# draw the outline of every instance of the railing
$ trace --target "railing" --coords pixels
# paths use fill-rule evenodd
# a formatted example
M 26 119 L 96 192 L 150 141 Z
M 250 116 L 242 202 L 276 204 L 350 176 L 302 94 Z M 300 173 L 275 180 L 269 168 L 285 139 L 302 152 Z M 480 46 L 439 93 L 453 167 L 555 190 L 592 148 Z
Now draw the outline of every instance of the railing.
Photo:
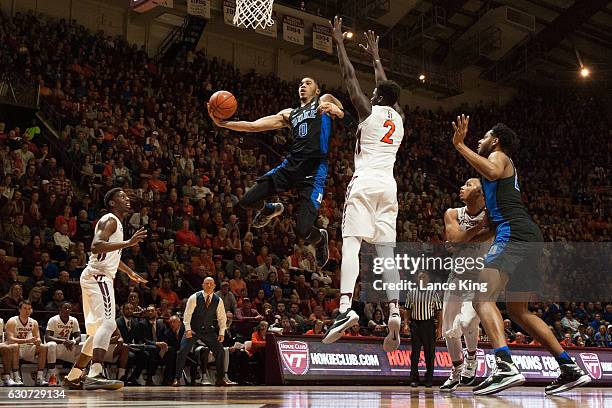
M 0 103 L 23 106 L 29 108 L 36 109 L 39 104 L 40 90 L 38 85 L 34 85 L 30 82 L 23 79 L 16 75 L 6 72 L 0 72 Z

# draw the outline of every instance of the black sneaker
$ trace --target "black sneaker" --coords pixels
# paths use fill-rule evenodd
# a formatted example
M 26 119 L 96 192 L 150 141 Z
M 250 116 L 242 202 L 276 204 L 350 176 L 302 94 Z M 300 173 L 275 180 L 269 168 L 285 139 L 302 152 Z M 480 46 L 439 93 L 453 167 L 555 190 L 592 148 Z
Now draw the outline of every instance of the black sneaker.
M 252 225 L 255 228 L 262 228 L 269 224 L 271 220 L 281 214 L 284 210 L 284 205 L 281 203 L 268 203 L 262 210 L 258 211 L 253 220 Z
M 315 249 L 315 256 L 318 267 L 319 265 L 322 269 L 328 261 L 329 257 L 328 236 L 328 232 L 324 229 L 320 229 L 321 238 Z
M 63 379 L 62 384 L 61 384 L 63 388 L 70 390 L 82 390 L 83 388 L 83 382 L 81 378 L 77 378 L 77 379 L 72 381 L 67 378 L 67 376 Z
M 525 382 L 525 377 L 520 373 L 515 365 L 504 361 L 497 357 L 496 360 L 496 366 L 491 375 L 480 384 L 473 389 L 474 395 L 488 395 L 496 393 L 511 387 L 520 385 Z
M 359 321 L 359 317 L 356 312 L 349 308 L 346 312 L 339 314 L 336 318 L 334 322 L 327 332 L 322 341 L 325 344 L 329 344 L 333 343 L 342 337 L 346 329 L 350 328 L 354 325 Z
M 451 392 L 455 391 L 460 384 L 461 373 L 463 369 L 463 365 L 461 365 L 456 367 L 452 367 L 451 374 L 447 380 L 439 388 L 440 392 Z
M 105 378 L 102 374 L 95 377 L 86 376 L 83 382 L 83 390 L 95 390 L 99 389 L 112 390 L 117 390 L 123 388 L 124 384 L 122 381 L 116 380 L 112 380 Z
M 591 380 L 590 376 L 585 373 L 577 364 L 574 363 L 570 364 L 560 364 L 560 370 L 561 372 L 558 378 L 545 388 L 545 393 L 549 395 L 557 394 L 589 383 Z

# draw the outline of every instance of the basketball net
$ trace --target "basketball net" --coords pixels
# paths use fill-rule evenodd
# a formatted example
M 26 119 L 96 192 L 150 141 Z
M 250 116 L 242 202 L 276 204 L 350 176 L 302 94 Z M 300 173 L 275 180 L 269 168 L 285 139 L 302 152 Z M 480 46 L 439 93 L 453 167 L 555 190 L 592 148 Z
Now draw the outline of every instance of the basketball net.
M 263 29 L 274 24 L 274 20 L 272 18 L 273 0 L 236 0 L 236 8 L 233 22 L 238 27 L 243 26 L 246 28 L 259 28 Z

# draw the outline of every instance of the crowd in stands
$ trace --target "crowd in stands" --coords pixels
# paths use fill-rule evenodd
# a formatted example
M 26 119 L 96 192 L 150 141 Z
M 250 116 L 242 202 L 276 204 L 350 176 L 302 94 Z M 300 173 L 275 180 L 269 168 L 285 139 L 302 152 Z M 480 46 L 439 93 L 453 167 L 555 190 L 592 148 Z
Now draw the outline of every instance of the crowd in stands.
M 39 125 L 18 126 L 6 120 L 0 124 L 0 296 L 0 309 L 16 309 L 20 299 L 30 299 L 35 310 L 57 311 L 62 301 L 70 301 L 76 314 L 82 309 L 78 278 L 87 261 L 96 220 L 104 213 L 101 204 L 104 193 L 113 186 L 122 186 L 132 199 L 133 213 L 123 222 L 126 238 L 141 226 L 149 230 L 146 242 L 123 252 L 123 261 L 149 281 L 136 285 L 120 272 L 115 282 L 117 305 L 131 304 L 137 315 L 153 304 L 161 319 L 181 314 L 187 296 L 200 289 L 203 278 L 212 275 L 228 312 L 233 314 L 239 337 L 252 340 L 255 348 L 260 347 L 262 327 L 281 330 L 285 334 L 322 334 L 338 310 L 343 198 L 352 175 L 354 142 L 351 131 L 336 123 L 330 149 L 330 173 L 318 223 L 330 233 L 330 261 L 323 270 L 315 266 L 312 247 L 294 237 L 293 194 L 282 195 L 286 212 L 262 230 L 251 229 L 252 212 L 238 207 L 237 202 L 259 177 L 280 161 L 290 138 L 285 130 L 250 136 L 215 128 L 207 116 L 206 101 L 216 89 L 232 91 L 239 103 L 237 114 L 242 120 L 253 120 L 297 104 L 297 84 L 238 70 L 226 62 L 207 57 L 205 51 L 180 53 L 173 65 L 159 65 L 143 49 L 65 20 L 47 20 L 29 13 L 12 16 L 0 15 L 0 53 L 4 66 L 28 81 L 39 84 L 47 119 L 55 126 L 63 152 L 51 152 Z M 503 107 L 481 104 L 460 110 L 470 113 L 470 137 L 473 143 L 496 122 L 505 122 L 521 136 L 521 148 L 514 158 L 526 204 L 548 241 L 609 241 L 610 216 L 609 209 L 610 128 L 599 100 L 575 93 L 525 92 Z M 399 200 L 398 241 L 444 243 L 443 214 L 447 208 L 460 206 L 457 190 L 474 173 L 452 148 L 449 125 L 456 112 L 434 111 L 406 105 L 405 138 L 396 166 Z M 612 304 L 608 303 L 533 303 L 533 312 L 541 315 L 565 345 L 612 347 Z M 387 305 L 361 301 L 357 295 L 353 305 L 363 318 L 354 335 L 386 336 Z M 507 321 L 508 338 L 516 344 L 531 341 L 514 323 Z M 602 276 L 590 281 L 612 288 L 611 276 Z M 327 89 L 350 105 L 343 91 Z

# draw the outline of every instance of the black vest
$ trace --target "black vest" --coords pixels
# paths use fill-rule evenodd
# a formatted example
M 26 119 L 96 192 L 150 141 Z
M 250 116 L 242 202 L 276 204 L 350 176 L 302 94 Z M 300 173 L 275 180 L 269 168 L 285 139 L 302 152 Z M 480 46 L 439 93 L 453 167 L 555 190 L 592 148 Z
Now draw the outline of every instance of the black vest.
M 220 299 L 216 294 L 212 294 L 211 302 L 208 308 L 206 306 L 205 294 L 200 290 L 196 295 L 196 306 L 193 312 L 191 320 L 191 329 L 195 332 L 201 334 L 214 332 L 218 330 L 217 325 L 217 309 Z

